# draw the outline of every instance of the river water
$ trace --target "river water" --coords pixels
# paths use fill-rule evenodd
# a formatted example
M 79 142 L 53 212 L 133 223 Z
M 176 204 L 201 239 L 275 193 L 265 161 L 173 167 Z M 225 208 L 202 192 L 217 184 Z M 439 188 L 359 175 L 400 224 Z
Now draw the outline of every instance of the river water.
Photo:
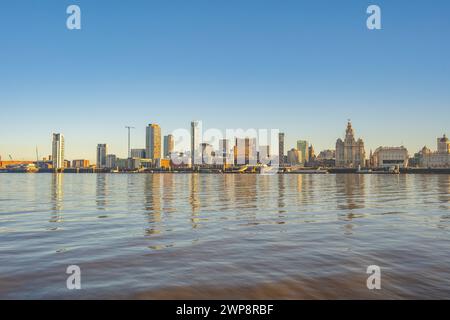
M 0 299 L 54 299 L 333 299 L 364 298 L 375 299 L 450 298 L 450 175 L 359 175 L 355 174 L 321 175 L 179 174 L 0 174 Z M 81 269 L 81 290 L 68 290 L 66 268 L 75 264 Z M 368 290 L 367 285 L 367 266 L 376 265 L 381 268 L 381 289 Z

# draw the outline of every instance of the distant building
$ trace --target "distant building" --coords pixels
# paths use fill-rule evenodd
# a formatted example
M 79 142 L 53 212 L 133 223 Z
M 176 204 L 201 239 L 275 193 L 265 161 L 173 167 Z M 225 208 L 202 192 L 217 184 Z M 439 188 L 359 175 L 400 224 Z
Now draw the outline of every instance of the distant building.
M 202 159 L 201 155 L 200 146 L 202 142 L 202 122 L 200 121 L 192 121 L 191 124 L 191 161 L 192 167 L 193 167 L 202 163 Z
M 437 145 L 438 149 L 437 152 L 441 154 L 450 154 L 450 142 L 444 133 L 443 137 L 437 138 Z
M 97 147 L 97 159 L 96 164 L 97 168 L 105 168 L 106 166 L 107 145 L 108 144 L 98 144 Z
M 117 159 L 116 155 L 112 154 L 108 154 L 106 157 L 106 168 L 110 169 L 114 169 L 117 168 L 116 159 Z
M 52 156 L 53 168 L 56 169 L 61 169 L 65 168 L 64 158 L 65 150 L 64 141 L 64 137 L 62 134 L 58 133 L 54 133 L 53 135 L 52 148 Z
M 307 161 L 312 163 L 313 162 L 316 160 L 316 157 L 314 149 L 312 143 L 309 147 L 309 156 Z
M 309 146 L 307 141 L 303 140 L 298 140 L 297 143 L 297 149 L 300 153 L 301 154 L 300 163 L 304 163 L 308 161 L 309 159 Z
M 290 165 L 298 165 L 302 163 L 302 155 L 300 150 L 293 148 L 287 152 L 287 160 Z
M 164 158 L 169 158 L 170 154 L 174 151 L 174 137 L 172 134 L 168 134 L 170 135 L 164 136 Z
M 146 158 L 146 149 L 131 149 L 131 158 L 138 158 L 142 159 Z
M 317 157 L 318 160 L 326 160 L 335 159 L 336 155 L 335 150 L 332 150 L 329 149 L 321 151 Z
M 162 158 L 161 157 L 161 129 L 159 125 L 157 124 L 149 124 L 146 128 L 146 158 L 154 160 Z
M 284 155 L 285 157 L 285 134 L 283 133 L 279 133 L 279 146 L 278 150 L 279 158 L 279 164 L 282 165 L 284 164 L 285 160 Z
M 406 168 L 408 165 L 409 158 L 407 149 L 402 146 L 400 147 L 381 147 L 377 148 L 371 157 L 370 161 L 373 167 L 377 168 L 381 168 L 397 166 L 404 168 Z
M 72 167 L 75 168 L 87 168 L 91 165 L 90 164 L 89 160 L 81 159 L 77 159 L 79 160 L 73 160 L 72 163 Z
M 259 145 L 258 159 L 258 163 L 267 164 L 268 164 L 271 162 L 270 145 L 261 145 L 260 147 Z
M 257 162 L 256 142 L 256 138 L 245 138 L 235 138 L 234 155 L 235 165 L 252 164 L 256 164 Z
M 232 164 L 233 162 L 233 157 L 231 151 L 230 141 L 226 139 L 220 139 L 219 142 L 219 151 L 217 156 L 222 158 L 222 164 L 226 165 L 228 164 Z
M 336 143 L 336 166 L 341 167 L 356 167 L 360 165 L 365 167 L 365 156 L 364 143 L 362 139 L 355 140 L 354 133 L 350 120 L 347 125 L 346 133 L 344 141 L 339 138 Z
M 200 143 L 201 149 L 202 165 L 208 164 L 212 164 L 213 162 L 214 153 L 213 151 L 213 147 L 211 144 L 205 143 Z
M 437 138 L 437 151 L 433 152 L 425 146 L 418 154 L 418 159 L 419 166 L 424 167 L 430 168 L 435 167 L 437 168 L 450 167 L 450 143 L 448 139 L 445 134 L 441 138 Z

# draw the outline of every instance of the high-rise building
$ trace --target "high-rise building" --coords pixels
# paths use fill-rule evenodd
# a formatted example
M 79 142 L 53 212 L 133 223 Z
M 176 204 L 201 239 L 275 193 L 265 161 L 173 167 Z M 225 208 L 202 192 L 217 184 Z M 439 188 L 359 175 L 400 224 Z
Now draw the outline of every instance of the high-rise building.
M 137 158 L 142 159 L 146 158 L 146 150 L 144 149 L 131 149 L 131 158 Z
M 161 129 L 159 125 L 157 124 L 149 124 L 146 128 L 146 158 L 154 160 L 161 159 Z
M 362 139 L 355 140 L 354 133 L 350 120 L 347 125 L 345 140 L 343 141 L 339 138 L 336 143 L 336 166 L 341 167 L 350 167 L 365 166 L 365 156 L 364 143 Z
M 205 143 L 201 143 L 201 150 L 202 160 L 202 164 L 212 164 L 213 160 L 213 147 L 211 144 Z
M 106 168 L 111 169 L 116 168 L 117 166 L 116 162 L 117 158 L 116 155 L 112 154 L 108 154 L 106 157 Z
M 222 158 L 222 164 L 231 164 L 233 160 L 232 159 L 232 155 L 230 152 L 231 148 L 230 145 L 230 141 L 227 139 L 220 139 L 219 142 L 219 152 L 218 156 Z
M 200 165 L 202 162 L 201 152 L 200 148 L 202 141 L 202 122 L 200 121 L 192 121 L 191 124 L 191 160 L 192 166 L 194 169 L 195 165 Z
M 54 133 L 53 135 L 52 148 L 52 158 L 53 168 L 58 169 L 62 169 L 65 167 L 64 160 L 65 147 L 64 144 L 64 137 L 62 134 L 58 133 Z
M 235 138 L 234 155 L 235 165 L 250 164 L 257 164 L 257 154 L 256 145 L 257 143 L 256 138 L 245 138 Z
M 170 154 L 174 151 L 174 137 L 172 134 L 168 134 L 170 135 L 164 136 L 164 156 L 165 158 L 169 158 Z
M 307 160 L 307 161 L 312 163 L 313 162 L 316 160 L 315 152 L 312 143 L 309 147 L 309 156 Z
M 98 144 L 97 147 L 97 159 L 96 164 L 97 168 L 105 168 L 106 166 L 107 145 L 108 144 Z
M 300 150 L 293 148 L 287 152 L 287 160 L 290 165 L 298 165 L 302 163 L 302 155 Z
M 279 146 L 279 151 L 278 149 L 279 155 L 279 164 L 282 165 L 284 164 L 284 144 L 285 134 L 283 133 L 279 133 L 279 142 L 278 140 Z
M 309 145 L 307 141 L 303 140 L 298 140 L 297 143 L 297 150 L 300 151 L 301 155 L 300 162 L 303 163 L 307 162 L 309 159 Z
M 271 156 L 270 151 L 270 145 L 261 145 L 259 146 L 258 159 L 258 163 L 261 163 L 266 164 L 270 163 Z

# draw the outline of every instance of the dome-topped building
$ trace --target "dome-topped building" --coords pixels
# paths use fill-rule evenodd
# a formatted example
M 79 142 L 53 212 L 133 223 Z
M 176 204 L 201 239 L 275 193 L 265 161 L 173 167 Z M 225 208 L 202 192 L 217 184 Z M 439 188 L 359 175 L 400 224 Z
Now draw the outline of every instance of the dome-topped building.
M 432 152 L 429 148 L 425 147 L 418 153 L 419 161 L 419 165 L 422 167 L 446 168 L 450 167 L 450 142 L 444 133 L 442 137 L 437 138 L 437 151 Z
M 443 137 L 437 138 L 438 153 L 450 153 L 450 144 L 449 140 L 444 133 Z
M 343 142 L 339 137 L 336 142 L 336 166 L 341 167 L 350 167 L 365 166 L 365 157 L 364 142 L 360 137 L 357 141 L 354 136 L 354 131 L 352 125 L 350 121 L 348 121 L 345 138 Z

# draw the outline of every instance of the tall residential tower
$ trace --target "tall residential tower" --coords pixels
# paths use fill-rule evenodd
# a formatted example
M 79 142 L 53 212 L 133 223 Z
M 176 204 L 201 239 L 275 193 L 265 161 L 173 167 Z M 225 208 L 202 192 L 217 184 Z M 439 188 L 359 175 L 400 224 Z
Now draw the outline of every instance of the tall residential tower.
M 96 164 L 97 168 L 105 168 L 106 166 L 107 145 L 108 144 L 98 144 L 97 147 L 97 157 Z
M 58 169 L 63 169 L 64 167 L 64 151 L 65 153 L 64 144 L 64 137 L 62 134 L 58 133 L 54 133 L 53 135 L 52 148 L 52 156 L 53 168 Z
M 161 159 L 161 129 L 159 125 L 157 124 L 149 124 L 146 128 L 146 158 L 154 160 Z

